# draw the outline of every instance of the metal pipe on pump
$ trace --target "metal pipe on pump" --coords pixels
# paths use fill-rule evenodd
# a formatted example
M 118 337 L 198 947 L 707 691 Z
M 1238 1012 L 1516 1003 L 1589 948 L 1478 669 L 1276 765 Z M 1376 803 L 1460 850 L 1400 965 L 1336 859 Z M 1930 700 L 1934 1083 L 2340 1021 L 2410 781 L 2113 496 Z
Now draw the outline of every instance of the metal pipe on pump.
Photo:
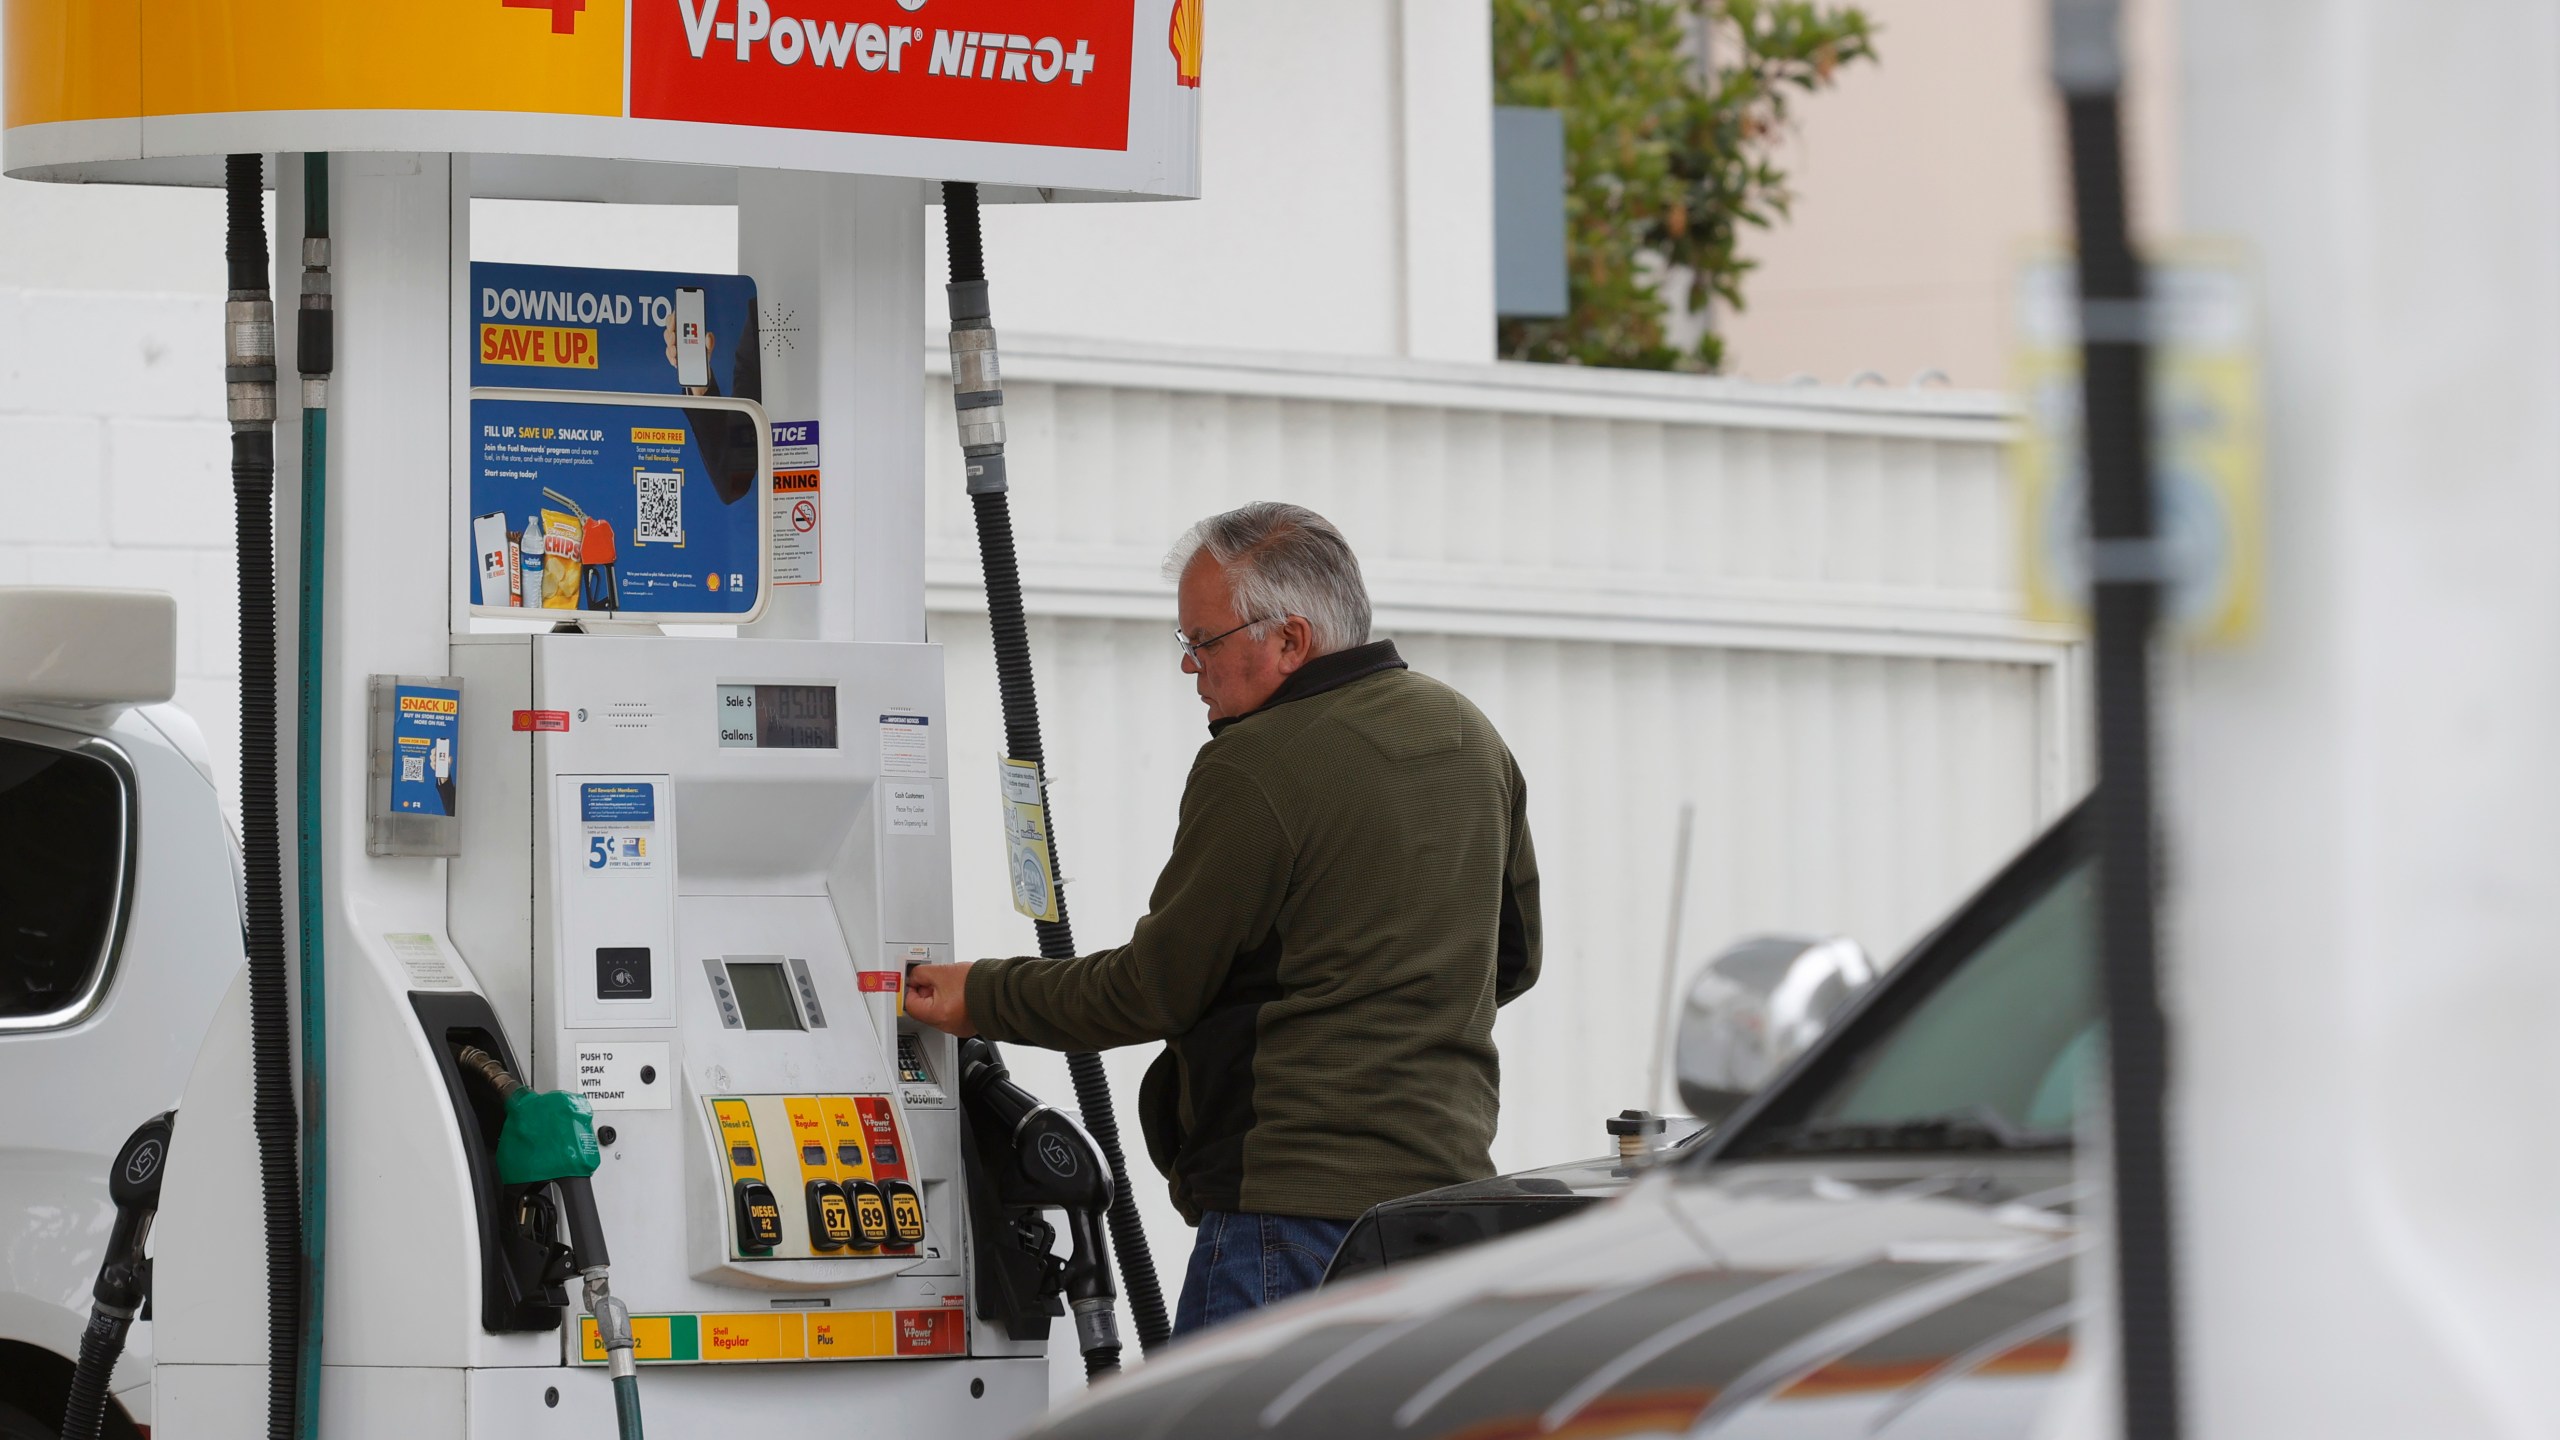
M 322 681 L 326 542 L 327 390 L 334 363 L 334 315 L 330 276 L 327 154 L 305 154 L 303 284 L 297 312 L 296 365 L 302 379 L 301 487 L 298 591 L 296 749 L 297 883 L 302 1065 L 301 1102 L 302 1305 L 299 1316 L 300 1392 L 298 1436 L 317 1437 L 325 1278 L 327 1142 L 327 1016 L 321 858 Z

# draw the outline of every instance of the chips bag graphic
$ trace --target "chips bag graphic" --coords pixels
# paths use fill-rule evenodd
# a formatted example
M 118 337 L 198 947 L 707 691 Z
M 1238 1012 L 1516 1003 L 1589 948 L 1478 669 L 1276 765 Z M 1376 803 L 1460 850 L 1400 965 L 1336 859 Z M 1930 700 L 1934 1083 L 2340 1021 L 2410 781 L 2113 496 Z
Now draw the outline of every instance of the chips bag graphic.
M 1201 66 L 1203 49 L 1202 14 L 1203 0 L 1176 0 L 1169 27 L 1169 45 L 1176 60 L 1178 85 L 1196 89 L 1200 84 Z
M 582 551 L 585 523 L 581 516 L 545 508 L 542 512 L 544 551 L 541 604 L 543 608 L 575 609 L 579 607 L 582 578 Z

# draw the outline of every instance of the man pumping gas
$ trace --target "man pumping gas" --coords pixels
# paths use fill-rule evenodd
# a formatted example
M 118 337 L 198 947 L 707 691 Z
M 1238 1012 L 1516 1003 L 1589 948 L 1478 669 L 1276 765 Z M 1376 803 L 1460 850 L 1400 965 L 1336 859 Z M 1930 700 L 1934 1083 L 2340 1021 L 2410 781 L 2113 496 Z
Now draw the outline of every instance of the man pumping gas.
M 1165 1040 L 1140 1094 L 1143 1132 L 1179 1209 L 1198 1230 L 1174 1329 L 1187 1334 L 1315 1285 L 1353 1219 L 1381 1200 L 1488 1176 L 1499 1107 L 1494 1011 L 1533 985 L 1541 963 L 1538 882 L 1521 771 L 1489 720 L 1456 690 L 1410 670 L 1390 640 L 1370 641 L 1370 606 L 1358 561 L 1338 529 L 1304 507 L 1261 501 L 1199 522 L 1173 551 L 1166 572 L 1179 583 L 1177 644 L 1208 713 L 1210 736 L 1189 771 L 1171 856 L 1127 945 L 1066 961 L 1019 958 L 914 967 L 908 979 L 907 1013 L 951 1033 L 1077 1051 Z

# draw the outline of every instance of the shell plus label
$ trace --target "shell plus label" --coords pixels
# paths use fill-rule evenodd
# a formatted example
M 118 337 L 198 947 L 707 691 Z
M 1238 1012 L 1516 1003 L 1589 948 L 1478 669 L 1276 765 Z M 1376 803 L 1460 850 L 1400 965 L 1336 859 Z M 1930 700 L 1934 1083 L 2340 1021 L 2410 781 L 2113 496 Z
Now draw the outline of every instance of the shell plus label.
M 635 117 L 1119 151 L 1127 149 L 1134 16 L 1126 0 L 1057 0 L 1032 8 L 1010 0 L 940 0 L 928 14 L 902 0 L 635 0 L 632 20 L 630 114 Z
M 807 1357 L 811 1360 L 877 1358 L 894 1354 L 895 1317 L 892 1312 L 868 1311 L 837 1315 L 809 1314 L 807 1321 Z

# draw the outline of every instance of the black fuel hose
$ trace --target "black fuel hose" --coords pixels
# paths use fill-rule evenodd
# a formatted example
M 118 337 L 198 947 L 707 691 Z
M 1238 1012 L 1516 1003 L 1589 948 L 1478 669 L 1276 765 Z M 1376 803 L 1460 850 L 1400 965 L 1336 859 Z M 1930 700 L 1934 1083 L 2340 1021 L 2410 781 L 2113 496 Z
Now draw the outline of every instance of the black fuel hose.
M 978 191 L 975 183 L 945 182 L 943 196 L 949 254 L 953 365 L 967 484 L 976 520 L 1008 757 L 1038 763 L 1044 760 L 1034 674 L 1007 495 L 1000 387 L 986 278 Z M 1109 1228 L 1142 1354 L 1170 1338 L 1164 1300 L 1127 1174 L 1108 1078 L 1098 1053 L 1070 1052 L 1066 1057 L 1082 1121 L 1109 1164 L 1114 1191 L 1108 1214 Z M 1035 921 L 1040 955 L 1051 960 L 1077 956 L 1063 884 L 1056 888 L 1056 921 Z M 1063 873 L 1054 814 L 1048 810 L 1044 768 L 1040 785 L 1053 873 Z
M 299 1388 L 302 1227 L 279 818 L 277 605 L 273 521 L 276 366 L 264 207 L 263 155 L 230 155 L 226 161 L 228 294 L 225 316 L 227 409 L 232 427 L 232 470 L 236 517 L 240 636 L 241 786 L 247 913 L 246 941 L 252 1030 L 253 1122 L 259 1157 L 267 1263 L 269 1440 L 294 1440 Z
M 124 1347 L 132 1317 L 112 1315 L 95 1308 L 83 1335 L 78 1359 L 59 1434 L 63 1440 L 95 1440 L 102 1435 L 109 1379 Z
M 2166 1130 L 2168 1034 L 2159 996 L 2152 649 L 2167 569 L 2156 520 L 2150 447 L 2145 279 L 2129 234 L 2120 107 L 2122 59 L 2114 0 L 2080 0 L 2054 7 L 2055 73 L 2066 104 L 2083 366 L 2083 423 L 2090 532 L 2098 777 L 2095 795 L 2103 999 L 2107 1014 L 2123 1425 L 2126 1440 L 2174 1440 L 2182 1428 Z

